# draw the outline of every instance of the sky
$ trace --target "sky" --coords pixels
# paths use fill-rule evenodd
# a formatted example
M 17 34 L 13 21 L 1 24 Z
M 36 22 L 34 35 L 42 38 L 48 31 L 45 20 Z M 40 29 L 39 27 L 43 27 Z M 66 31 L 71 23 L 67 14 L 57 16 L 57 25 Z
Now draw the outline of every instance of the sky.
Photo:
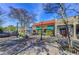
M 0 3 L 0 8 L 3 8 L 1 9 L 7 13 L 3 15 L 0 16 L 0 17 L 4 22 L 3 26 L 5 27 L 6 26 L 11 25 L 15 25 L 16 27 L 17 20 L 15 19 L 13 19 L 7 16 L 6 14 L 7 14 L 11 11 L 10 10 L 9 7 L 12 6 L 16 8 L 20 8 L 28 10 L 30 13 L 35 13 L 37 15 L 36 18 L 36 22 L 45 21 L 52 20 L 60 17 L 56 14 L 51 13 L 47 14 L 45 13 L 42 7 L 42 4 L 40 3 Z M 74 9 L 78 11 L 79 9 L 79 4 L 66 4 L 66 8 L 68 5 L 72 6 L 68 8 L 70 9 Z M 67 14 L 69 17 L 72 16 L 78 15 L 78 13 L 77 13 L 72 10 L 68 10 L 67 13 Z

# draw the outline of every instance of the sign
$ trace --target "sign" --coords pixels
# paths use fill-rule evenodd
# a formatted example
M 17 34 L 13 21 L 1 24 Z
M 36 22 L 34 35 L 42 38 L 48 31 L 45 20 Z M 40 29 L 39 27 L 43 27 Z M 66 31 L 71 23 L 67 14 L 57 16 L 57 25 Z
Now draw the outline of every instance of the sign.
M 48 25 L 47 30 L 54 30 L 54 26 L 49 26 Z
M 36 30 L 41 30 L 43 28 L 39 27 L 36 27 Z

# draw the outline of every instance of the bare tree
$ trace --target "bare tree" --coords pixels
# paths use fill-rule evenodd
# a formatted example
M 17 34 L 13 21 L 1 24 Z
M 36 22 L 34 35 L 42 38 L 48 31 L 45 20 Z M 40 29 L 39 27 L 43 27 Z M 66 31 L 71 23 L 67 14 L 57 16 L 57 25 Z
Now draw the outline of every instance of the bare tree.
M 2 26 L 3 22 L 2 18 L 1 20 L 0 18 L 0 26 Z
M 1 27 L 4 22 L 2 18 L 1 17 L 1 16 L 5 14 L 5 12 L 1 7 L 0 9 L 0 25 Z
M 10 17 L 17 19 L 17 21 L 18 19 L 21 25 L 21 27 L 26 27 L 28 29 L 30 25 L 30 24 L 34 22 L 35 14 L 28 12 L 27 10 L 18 8 L 10 7 L 10 15 L 9 13 Z
M 66 26 L 67 36 L 68 38 L 69 50 L 71 46 L 72 45 L 70 37 L 70 34 L 68 26 L 68 21 L 67 23 L 68 17 L 66 11 L 69 10 L 70 10 L 70 9 L 67 9 L 72 6 L 70 5 L 66 7 L 66 4 L 62 3 L 57 3 L 51 4 L 53 3 L 49 3 L 47 4 L 43 4 L 45 12 L 46 13 L 50 13 L 54 14 L 55 13 L 59 15 L 60 17 L 61 15 L 61 19 L 62 18 L 64 23 Z M 74 9 L 71 9 L 72 10 L 75 11 Z M 76 12 L 78 13 L 77 10 Z

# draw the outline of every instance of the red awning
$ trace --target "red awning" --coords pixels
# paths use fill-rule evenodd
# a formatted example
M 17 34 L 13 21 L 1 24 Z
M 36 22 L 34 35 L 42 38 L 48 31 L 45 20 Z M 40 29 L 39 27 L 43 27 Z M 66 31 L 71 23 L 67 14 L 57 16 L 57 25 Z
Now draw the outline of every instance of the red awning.
M 50 21 L 42 22 L 34 24 L 34 26 L 38 26 L 47 25 L 55 25 L 55 20 Z

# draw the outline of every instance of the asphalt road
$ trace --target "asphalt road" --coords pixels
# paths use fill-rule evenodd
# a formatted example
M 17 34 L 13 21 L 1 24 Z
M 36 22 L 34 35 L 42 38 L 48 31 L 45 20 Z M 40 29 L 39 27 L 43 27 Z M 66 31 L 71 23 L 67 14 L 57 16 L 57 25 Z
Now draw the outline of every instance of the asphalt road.
M 9 37 L 0 38 L 0 42 L 10 40 L 14 40 L 18 38 L 15 36 L 11 36 Z

